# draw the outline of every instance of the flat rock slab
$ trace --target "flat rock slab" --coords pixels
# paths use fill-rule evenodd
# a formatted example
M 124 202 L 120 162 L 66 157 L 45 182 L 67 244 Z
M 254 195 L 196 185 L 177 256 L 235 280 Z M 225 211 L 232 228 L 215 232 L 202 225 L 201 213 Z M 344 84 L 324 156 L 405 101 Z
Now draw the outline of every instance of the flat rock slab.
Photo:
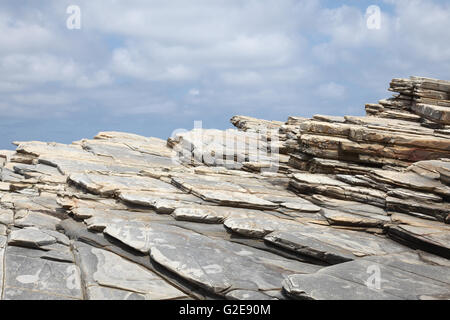
M 227 192 L 208 190 L 199 190 L 194 193 L 204 200 L 226 206 L 232 206 L 248 208 L 261 209 L 275 209 L 279 206 L 269 201 L 264 200 L 256 196 L 248 194 L 244 194 L 237 192 Z
M 252 194 L 245 188 L 239 184 L 223 181 L 217 178 L 214 179 L 201 177 L 196 179 L 175 177 L 176 178 L 172 178 L 172 184 L 187 192 L 189 192 L 197 196 L 206 201 L 216 203 L 222 206 L 237 207 L 260 209 L 275 209 L 279 207 L 279 205 L 270 201 L 265 200 L 260 196 Z
M 89 300 L 102 300 L 100 301 L 109 300 L 148 300 L 145 295 L 137 293 L 119 289 L 109 288 L 101 286 L 97 286 L 93 285 L 94 286 L 89 286 L 86 290 L 86 294 Z
M 448 107 L 444 107 L 433 105 L 421 104 L 417 104 L 412 106 L 412 110 L 417 114 L 431 121 L 443 124 L 450 124 L 450 112 Z
M 309 275 L 290 275 L 284 284 L 284 289 L 290 296 L 306 299 L 346 299 L 350 300 L 371 299 L 401 299 L 412 300 L 450 297 L 450 267 L 425 262 L 417 257 L 417 253 L 406 253 L 389 255 L 382 257 L 369 257 L 321 269 L 317 273 Z
M 97 174 L 77 173 L 69 176 L 68 180 L 78 185 L 95 194 L 107 195 L 111 195 L 121 190 L 123 191 L 127 190 L 138 191 L 150 191 L 163 193 L 178 192 L 180 191 L 172 185 L 153 178 L 134 175 L 117 175 Z
M 15 214 L 14 226 L 21 228 L 34 227 L 39 229 L 54 230 L 56 229 L 56 225 L 60 222 L 60 219 L 50 215 L 39 212 L 26 210 L 18 210 Z
M 349 281 L 338 278 L 325 274 L 312 274 L 310 275 L 295 275 L 289 276 L 283 284 L 283 288 L 289 297 L 305 300 L 399 300 L 398 297 L 378 292 L 363 285 L 356 284 Z
M 290 182 L 290 188 L 301 194 L 320 194 L 337 199 L 348 200 L 355 200 L 359 202 L 371 204 L 383 208 L 385 207 L 385 201 L 386 193 L 376 189 L 364 187 L 357 185 L 351 185 L 327 175 L 319 174 L 298 173 L 293 175 L 293 179 Z
M 386 171 L 382 170 L 378 170 L 371 173 L 370 177 L 377 181 L 389 184 L 422 192 L 427 192 L 434 193 L 441 196 L 450 196 L 450 187 L 443 184 L 438 180 L 431 179 L 411 171 L 406 172 Z
M 56 238 L 45 233 L 35 228 L 23 228 L 25 229 L 14 230 L 11 232 L 9 240 L 9 245 L 21 246 L 35 248 L 39 248 L 44 246 L 53 244 L 57 242 Z
M 6 209 L 0 208 L 0 224 L 7 226 L 13 224 L 14 218 L 14 211 L 10 209 Z
M 18 300 L 23 301 L 21 300 L 42 301 L 51 301 L 56 300 L 54 301 L 67 300 L 81 300 L 78 298 L 69 297 L 65 296 L 61 296 L 56 294 L 39 291 L 29 290 L 28 289 L 8 287 L 6 291 L 5 289 L 3 300 Z
M 352 260 L 360 257 L 374 255 L 383 255 L 389 253 L 393 253 L 407 250 L 407 248 L 399 244 L 384 237 L 361 232 L 341 229 L 335 229 L 323 226 L 309 224 L 305 224 L 292 231 L 275 231 L 265 236 L 264 240 L 276 246 L 332 264 L 340 263 Z
M 386 224 L 391 222 L 390 218 L 384 215 L 368 214 L 357 214 L 342 212 L 335 210 L 324 209 L 323 215 L 331 225 L 337 225 L 343 226 L 362 227 L 370 227 L 374 228 L 378 227 L 382 227 Z
M 83 299 L 81 285 L 80 270 L 75 264 L 58 262 L 40 258 L 40 252 L 36 258 L 36 250 L 21 248 L 19 252 L 13 250 L 10 252 L 9 247 L 6 253 L 4 295 L 5 299 L 40 299 L 41 295 L 43 299 Z
M 267 214 L 262 213 L 258 215 L 252 215 L 241 217 L 233 217 L 227 218 L 224 222 L 224 226 L 230 230 L 236 233 L 247 237 L 258 238 L 262 238 L 266 235 L 272 232 L 277 231 L 284 231 L 288 232 L 297 230 L 303 226 L 298 222 L 293 220 L 281 219 L 267 215 Z
M 184 206 L 188 206 L 195 203 L 199 204 L 205 202 L 194 195 L 181 193 L 170 193 L 134 192 L 119 192 L 119 199 L 125 202 L 124 203 L 141 206 L 148 207 L 153 209 L 157 212 L 163 214 L 170 214 L 176 209 Z
M 77 254 L 83 274 L 84 283 L 90 299 L 99 299 L 103 297 L 126 299 L 143 299 L 150 300 L 173 299 L 187 298 L 187 295 L 169 284 L 164 280 L 149 270 L 141 266 L 131 262 L 111 252 L 93 247 L 77 242 L 76 244 Z
M 267 290 L 279 290 L 284 276 L 298 270 L 303 273 L 312 272 L 320 267 L 291 260 L 246 246 L 222 240 L 217 238 L 213 239 L 191 231 L 172 226 L 152 224 L 151 226 L 138 228 L 128 225 L 119 225 L 109 226 L 105 229 L 105 233 L 142 252 L 149 250 L 151 258 L 159 264 L 190 282 L 216 294 L 224 295 L 229 291 L 238 289 L 254 291 Z
M 249 291 L 243 290 L 233 290 L 226 295 L 226 298 L 232 300 L 279 300 L 275 298 L 262 292 Z
M 382 208 L 375 206 L 354 201 L 345 200 L 332 198 L 317 194 L 313 194 L 309 199 L 314 203 L 324 208 L 337 211 L 353 214 L 367 216 L 375 216 L 382 215 L 387 216 L 386 211 Z
M 440 256 L 450 259 L 450 234 L 449 230 L 445 230 L 426 227 L 428 226 L 416 226 L 403 224 L 403 225 L 390 226 L 388 230 L 388 236 L 413 248 L 422 249 Z

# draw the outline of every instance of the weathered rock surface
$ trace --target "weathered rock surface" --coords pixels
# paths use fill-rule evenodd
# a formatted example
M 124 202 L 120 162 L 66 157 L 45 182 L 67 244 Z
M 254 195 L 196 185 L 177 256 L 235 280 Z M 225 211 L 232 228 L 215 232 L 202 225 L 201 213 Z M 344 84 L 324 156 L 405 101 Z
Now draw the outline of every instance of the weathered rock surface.
M 450 295 L 450 271 L 448 267 L 448 260 L 442 261 L 436 260 L 428 261 L 422 257 L 420 252 L 416 253 L 402 253 L 376 257 L 365 258 L 324 268 L 313 274 L 288 276 L 283 287 L 288 294 L 299 299 L 339 299 L 358 300 L 362 299 L 375 300 L 381 299 L 386 300 L 409 300 L 448 299 Z M 367 276 L 375 271 L 380 277 L 379 283 L 373 282 Z
M 366 106 L 367 117 L 317 115 L 312 118 L 290 117 L 286 123 L 239 116 L 230 119 L 236 128 L 224 131 L 195 129 L 164 140 L 117 132 L 102 132 L 92 139 L 84 139 L 68 145 L 33 141 L 16 143 L 16 151 L 0 151 L 0 299 L 115 299 L 119 300 L 202 299 L 450 299 L 450 133 L 448 129 L 450 101 L 450 81 L 413 77 L 409 79 L 394 79 L 389 88 L 399 95 Z

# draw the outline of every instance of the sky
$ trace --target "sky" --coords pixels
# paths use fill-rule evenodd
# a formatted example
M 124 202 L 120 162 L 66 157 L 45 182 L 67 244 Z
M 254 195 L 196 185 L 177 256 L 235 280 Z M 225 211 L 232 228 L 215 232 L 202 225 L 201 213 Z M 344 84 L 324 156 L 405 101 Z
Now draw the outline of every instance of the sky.
M 364 115 L 364 104 L 376 102 L 391 95 L 387 90 L 390 79 L 415 75 L 450 80 L 450 2 L 434 0 L 386 0 L 382 1 L 346 0 L 131 0 L 127 1 L 105 0 L 100 1 L 86 0 L 1 0 L 0 5 L 0 149 L 13 149 L 12 141 L 39 140 L 66 143 L 92 137 L 100 131 L 123 131 L 166 139 L 177 129 L 192 129 L 195 121 L 202 121 L 204 128 L 226 129 L 231 127 L 229 120 L 233 115 L 246 115 L 272 120 L 286 121 L 289 116 L 311 116 L 315 114 L 342 115 Z M 380 29 L 367 28 L 371 15 L 366 9 L 374 4 L 381 9 Z M 80 10 L 80 28 L 67 28 L 76 22 L 67 8 L 76 5 Z

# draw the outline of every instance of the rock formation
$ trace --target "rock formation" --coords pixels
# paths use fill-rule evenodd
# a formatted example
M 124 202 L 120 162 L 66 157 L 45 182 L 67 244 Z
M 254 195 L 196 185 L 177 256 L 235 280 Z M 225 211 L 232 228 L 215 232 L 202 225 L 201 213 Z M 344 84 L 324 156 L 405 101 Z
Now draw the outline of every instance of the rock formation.
M 223 131 L 197 129 L 163 140 L 125 133 L 107 132 L 68 145 L 33 141 L 16 143 L 16 151 L 0 151 L 0 299 L 352 299 L 450 299 L 450 130 L 450 81 L 413 77 L 392 80 L 390 90 L 399 94 L 389 99 L 366 105 L 366 117 L 316 115 L 312 119 L 292 117 L 285 123 L 238 116 L 230 119 L 237 129 Z

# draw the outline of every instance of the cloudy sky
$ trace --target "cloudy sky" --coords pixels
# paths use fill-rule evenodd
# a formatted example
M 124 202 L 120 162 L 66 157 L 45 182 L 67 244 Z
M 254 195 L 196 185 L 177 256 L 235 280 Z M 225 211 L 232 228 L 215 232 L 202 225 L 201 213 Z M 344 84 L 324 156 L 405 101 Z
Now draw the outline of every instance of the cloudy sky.
M 377 1 L 347 0 L 145 0 L 124 1 L 62 0 L 52 1 L 2 0 L 0 6 L 0 148 L 10 148 L 13 140 L 42 140 L 68 143 L 106 130 L 125 131 L 167 139 L 176 128 L 192 129 L 194 120 L 203 120 L 203 127 L 224 129 L 230 127 L 229 120 L 233 115 L 240 114 L 285 121 L 289 115 L 308 116 L 315 114 L 362 115 L 364 103 L 377 101 L 391 95 L 386 91 L 390 78 L 416 75 L 450 79 L 450 3 L 446 0 L 393 0 Z M 381 8 L 381 28 L 377 30 L 367 28 L 367 8 L 374 4 Z M 81 10 L 81 29 L 67 29 L 67 7 L 77 5 Z

